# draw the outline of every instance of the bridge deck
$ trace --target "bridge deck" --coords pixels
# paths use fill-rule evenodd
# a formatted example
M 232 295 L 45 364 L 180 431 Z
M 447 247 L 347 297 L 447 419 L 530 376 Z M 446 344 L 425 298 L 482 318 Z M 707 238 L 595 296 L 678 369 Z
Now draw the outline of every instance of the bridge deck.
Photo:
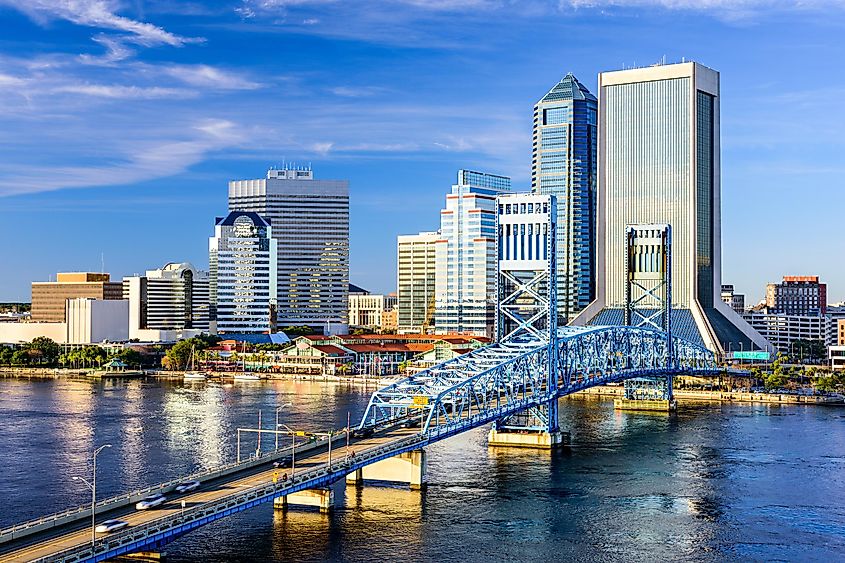
M 271 462 L 264 466 L 245 476 L 241 471 L 236 475 L 203 485 L 196 491 L 184 494 L 169 493 L 167 502 L 155 509 L 138 511 L 132 506 L 119 509 L 98 516 L 97 522 L 115 518 L 128 522 L 129 526 L 122 533 L 138 526 L 181 514 L 181 501 L 185 500 L 187 510 L 222 499 L 244 490 L 271 483 L 274 471 L 290 474 L 290 468 L 274 470 Z M 58 552 L 91 544 L 90 519 L 87 526 L 78 522 L 37 534 L 22 542 L 14 541 L 0 547 L 0 559 L 8 563 L 29 561 L 50 557 Z M 418 433 L 418 429 L 395 428 L 378 432 L 369 438 L 351 438 L 350 443 L 356 453 L 372 448 L 388 444 Z M 296 456 L 296 475 L 325 465 L 328 460 L 328 447 Z M 345 449 L 334 446 L 331 459 L 336 460 L 344 457 Z M 98 534 L 98 544 L 101 538 L 107 538 L 109 534 Z

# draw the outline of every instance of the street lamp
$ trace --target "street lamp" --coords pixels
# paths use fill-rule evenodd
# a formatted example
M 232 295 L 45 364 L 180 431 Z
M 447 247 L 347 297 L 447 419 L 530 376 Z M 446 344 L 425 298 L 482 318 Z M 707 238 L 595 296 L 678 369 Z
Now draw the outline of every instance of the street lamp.
M 97 456 L 103 449 L 112 447 L 111 444 L 105 444 L 95 450 L 93 454 L 93 473 L 92 482 L 89 483 L 86 479 L 76 476 L 72 477 L 72 480 L 79 480 L 86 484 L 92 491 L 92 525 L 91 534 L 92 550 L 94 549 L 96 538 L 96 527 L 95 523 L 96 517 L 96 464 Z
M 278 430 L 279 426 L 279 414 L 281 409 L 292 406 L 292 402 L 288 402 L 284 404 L 277 407 L 275 413 L 276 417 L 275 424 L 275 429 Z M 279 445 L 279 435 L 276 431 L 275 440 L 275 450 L 278 451 Z

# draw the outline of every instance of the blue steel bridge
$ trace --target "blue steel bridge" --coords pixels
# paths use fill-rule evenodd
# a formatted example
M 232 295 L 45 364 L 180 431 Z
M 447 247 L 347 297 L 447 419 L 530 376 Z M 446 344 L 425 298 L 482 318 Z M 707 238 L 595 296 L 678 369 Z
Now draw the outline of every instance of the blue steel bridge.
M 545 342 L 528 336 L 490 345 L 400 380 L 374 392 L 359 428 L 373 428 L 371 436 L 351 438 L 355 456 L 329 456 L 329 438 L 297 447 L 295 477 L 280 482 L 271 462 L 291 454 L 289 448 L 203 474 L 195 475 L 98 502 L 98 521 L 116 517 L 131 523 L 127 529 L 98 538 L 92 548 L 90 533 L 91 505 L 0 530 L 0 561 L 100 561 L 127 553 L 156 551 L 192 530 L 225 517 L 280 498 L 293 498 L 302 491 L 323 489 L 351 475 L 368 476 L 367 469 L 422 449 L 436 441 L 526 412 L 546 408 L 544 419 L 550 430 L 556 425 L 557 399 L 592 386 L 647 376 L 668 377 L 680 374 L 714 374 L 719 371 L 712 352 L 696 344 L 650 328 L 593 326 L 558 328 L 557 337 Z M 203 483 L 197 491 L 170 499 L 156 511 L 133 511 L 134 502 L 149 492 L 171 492 L 181 480 L 197 479 Z M 409 419 L 419 420 L 419 426 L 408 428 Z M 333 440 L 346 443 L 342 432 Z
M 425 480 L 425 446 L 491 423 L 498 434 L 558 436 L 558 398 L 595 386 L 638 378 L 665 378 L 666 399 L 671 399 L 671 379 L 677 375 L 716 375 L 719 371 L 713 353 L 698 343 L 673 335 L 668 320 L 664 330 L 650 321 L 655 313 L 642 316 L 653 326 L 619 326 L 557 327 L 554 217 L 556 206 L 552 195 L 517 194 L 505 196 L 515 203 L 520 196 L 531 199 L 534 213 L 507 215 L 499 220 L 511 226 L 503 232 L 533 232 L 535 244 L 506 246 L 499 259 L 498 342 L 401 379 L 374 392 L 356 433 L 346 429 L 324 439 L 273 452 L 206 472 L 97 502 L 98 521 L 117 517 L 130 525 L 126 528 L 91 541 L 91 509 L 88 505 L 0 530 L 0 559 L 4 561 L 42 561 L 61 562 L 100 561 L 125 554 L 159 551 L 170 542 L 199 527 L 264 503 L 330 506 L 332 484 L 344 479 L 360 484 L 367 480 L 402 482 L 421 487 Z M 150 492 L 164 492 L 169 499 L 155 510 L 134 511 L 134 503 Z M 272 462 L 294 455 L 296 471 L 281 478 Z M 171 495 L 178 483 L 188 480 L 201 481 L 201 487 L 189 494 Z M 332 455 L 332 442 L 344 443 L 349 439 L 356 455 Z M 664 319 L 671 319 L 671 292 L 666 292 Z M 522 220 L 536 228 L 521 229 Z

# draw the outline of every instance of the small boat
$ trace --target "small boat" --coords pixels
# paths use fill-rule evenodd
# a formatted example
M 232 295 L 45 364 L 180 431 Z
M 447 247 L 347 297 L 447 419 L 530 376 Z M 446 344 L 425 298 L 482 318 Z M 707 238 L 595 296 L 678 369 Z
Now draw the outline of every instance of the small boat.
M 202 381 L 207 380 L 207 376 L 205 373 L 197 371 L 189 371 L 184 373 L 183 380 Z
M 253 373 L 245 372 L 237 373 L 232 377 L 236 381 L 260 381 L 261 378 L 257 375 Z
M 191 361 L 190 370 L 185 372 L 183 376 L 184 380 L 203 381 L 207 379 L 206 373 L 199 371 L 195 371 L 194 366 L 194 361 L 196 353 L 194 347 L 192 347 L 191 352 Z

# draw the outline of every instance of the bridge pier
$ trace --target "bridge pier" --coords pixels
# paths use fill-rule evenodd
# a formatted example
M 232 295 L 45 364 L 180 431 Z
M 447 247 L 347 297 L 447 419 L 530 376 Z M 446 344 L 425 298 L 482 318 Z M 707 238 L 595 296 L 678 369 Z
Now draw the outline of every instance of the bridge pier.
M 165 560 L 166 553 L 162 552 L 146 551 L 136 552 L 122 555 L 114 558 L 112 561 L 127 563 L 136 563 L 140 562 L 151 563 L 158 563 Z
M 559 426 L 557 398 L 553 398 L 544 407 L 536 407 L 510 417 L 494 422 L 488 437 L 488 446 L 495 447 L 516 447 L 540 449 L 554 449 L 568 444 L 568 434 L 561 431 Z
M 314 507 L 319 509 L 321 513 L 327 513 L 334 507 L 334 492 L 331 487 L 304 490 L 275 498 L 273 502 L 274 508 L 285 510 L 290 506 L 295 506 Z
M 392 483 L 407 483 L 411 488 L 416 490 L 424 488 L 427 484 L 427 476 L 426 472 L 427 462 L 425 450 L 421 449 L 400 454 L 396 456 L 382 460 L 357 470 L 347 475 L 346 483 L 361 486 L 364 481 L 378 481 Z
M 625 398 L 614 399 L 614 409 L 621 410 L 659 412 L 672 412 L 676 410 L 677 405 L 672 392 L 672 376 L 664 378 L 651 377 L 647 378 L 636 378 L 624 381 Z

